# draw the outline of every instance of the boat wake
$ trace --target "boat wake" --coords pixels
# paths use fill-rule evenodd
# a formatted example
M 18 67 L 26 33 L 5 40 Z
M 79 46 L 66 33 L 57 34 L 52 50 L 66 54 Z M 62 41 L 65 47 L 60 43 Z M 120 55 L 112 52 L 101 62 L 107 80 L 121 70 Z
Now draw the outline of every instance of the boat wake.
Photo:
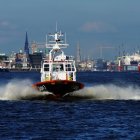
M 82 90 L 80 90 L 69 95 L 70 96 L 76 98 L 88 99 L 103 100 L 108 100 L 106 99 L 115 100 L 140 100 L 140 88 L 138 87 L 129 86 L 127 87 L 121 87 L 111 84 L 109 85 L 98 85 L 91 87 L 86 87 Z
M 119 87 L 115 85 L 111 84 L 109 85 L 98 85 L 91 87 L 86 87 L 83 89 L 69 94 L 64 97 L 64 99 L 83 99 L 100 100 L 140 100 L 140 88 L 138 87 L 129 86 L 127 87 Z M 31 85 L 33 84 L 32 81 L 28 80 L 13 80 L 6 84 L 0 86 L 0 100 L 46 100 L 48 95 L 51 95 L 48 93 L 44 93 L 36 91 L 38 90 L 33 89 Z
M 46 95 L 44 94 L 39 92 L 32 88 L 32 84 L 33 84 L 30 80 L 26 79 L 27 80 L 13 80 L 8 83 L 5 85 L 0 86 L 0 100 L 24 100 L 39 99 L 44 97 Z

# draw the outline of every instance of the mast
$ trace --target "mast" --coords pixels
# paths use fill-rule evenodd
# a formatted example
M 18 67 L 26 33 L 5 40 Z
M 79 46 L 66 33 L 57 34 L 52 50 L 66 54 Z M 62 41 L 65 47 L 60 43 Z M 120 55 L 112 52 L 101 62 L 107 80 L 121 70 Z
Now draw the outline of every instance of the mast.
M 51 51 L 49 53 L 49 60 L 52 60 L 52 55 L 56 53 L 61 52 L 62 56 L 64 55 L 64 51 L 63 53 L 62 48 L 67 48 L 68 44 L 66 43 L 64 43 L 63 38 L 64 35 L 60 32 L 56 32 L 55 34 L 50 34 L 49 33 L 48 38 L 49 39 L 48 44 L 46 40 L 46 48 L 51 48 Z

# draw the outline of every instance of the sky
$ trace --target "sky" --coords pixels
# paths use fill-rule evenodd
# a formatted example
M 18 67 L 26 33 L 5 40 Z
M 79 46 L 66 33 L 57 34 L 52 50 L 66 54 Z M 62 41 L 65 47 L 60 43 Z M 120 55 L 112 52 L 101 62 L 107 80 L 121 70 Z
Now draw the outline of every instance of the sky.
M 13 51 L 18 52 L 19 50 L 24 48 L 26 30 L 28 34 L 28 38 L 30 45 L 32 41 L 41 42 L 45 42 L 46 34 L 50 33 L 55 31 L 56 21 L 58 25 L 58 29 L 67 34 L 67 42 L 71 45 L 64 51 L 71 55 L 76 55 L 76 49 L 78 42 L 80 47 L 81 51 L 82 58 L 96 58 L 113 59 L 121 53 L 132 53 L 140 48 L 140 0 L 0 0 L 0 53 L 4 53 L 8 54 Z

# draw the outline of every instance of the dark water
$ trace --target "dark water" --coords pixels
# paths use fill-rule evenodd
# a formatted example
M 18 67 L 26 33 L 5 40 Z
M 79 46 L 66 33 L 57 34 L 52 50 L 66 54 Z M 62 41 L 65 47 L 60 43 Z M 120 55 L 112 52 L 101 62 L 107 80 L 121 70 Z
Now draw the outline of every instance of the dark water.
M 130 72 L 126 73 L 94 72 L 94 73 L 87 72 L 77 73 L 77 80 L 85 84 L 85 89 L 72 94 L 65 100 L 56 101 L 44 100 L 30 100 L 32 96 L 38 97 L 38 93 L 33 91 L 30 86 L 31 84 L 40 80 L 40 73 L 20 73 L 0 73 L 0 140 L 15 139 L 44 139 L 48 140 L 51 139 L 53 140 L 58 139 L 62 140 L 66 139 L 71 140 L 82 140 L 80 139 L 96 140 L 100 139 L 107 140 L 140 140 L 140 73 L 134 73 Z M 23 98 L 27 100 L 20 100 Z

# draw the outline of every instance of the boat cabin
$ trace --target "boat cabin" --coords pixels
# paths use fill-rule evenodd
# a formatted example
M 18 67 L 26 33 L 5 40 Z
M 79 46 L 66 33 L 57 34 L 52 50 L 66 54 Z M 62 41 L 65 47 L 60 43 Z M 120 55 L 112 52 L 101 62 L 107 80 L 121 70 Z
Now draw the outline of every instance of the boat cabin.
M 47 63 L 43 63 L 43 65 L 41 71 L 42 75 L 41 77 L 41 81 L 59 80 L 69 80 L 76 81 L 76 77 L 75 75 L 76 71 L 75 64 L 72 62 L 49 62 Z
M 76 72 L 75 61 L 73 56 L 69 56 L 65 55 L 62 49 L 62 48 L 66 48 L 68 45 L 65 40 L 65 43 L 63 43 L 63 39 L 60 38 L 64 36 L 62 35 L 64 34 L 57 32 L 53 35 L 48 35 L 53 38 L 54 41 L 50 41 L 50 45 L 49 43 L 46 43 L 46 48 L 51 49 L 47 55 L 46 53 L 46 57 L 43 61 L 41 68 L 41 79 L 42 83 L 43 81 L 60 80 L 67 80 L 76 81 Z

